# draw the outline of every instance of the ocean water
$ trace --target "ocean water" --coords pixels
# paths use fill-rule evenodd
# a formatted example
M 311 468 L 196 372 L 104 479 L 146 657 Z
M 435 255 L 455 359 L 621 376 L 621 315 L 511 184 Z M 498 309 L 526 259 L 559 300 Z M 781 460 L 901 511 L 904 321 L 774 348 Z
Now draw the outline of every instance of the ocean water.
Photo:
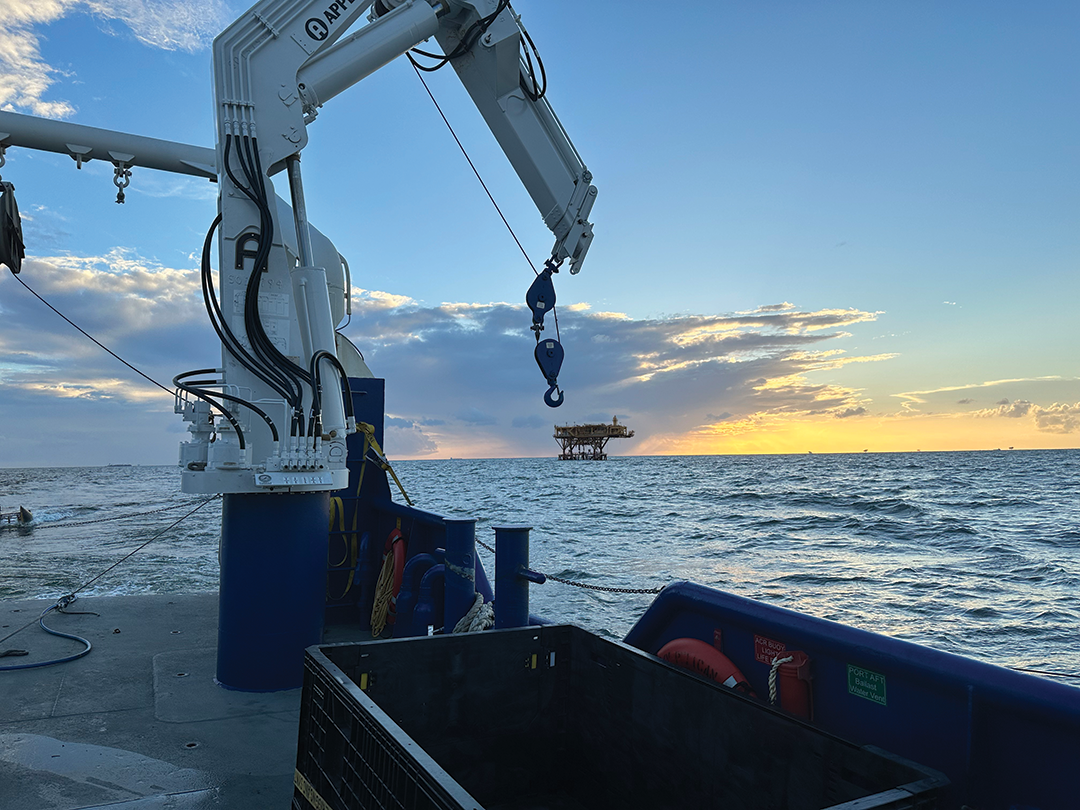
M 562 462 L 550 459 L 402 461 L 393 465 L 417 507 L 448 516 L 478 518 L 478 538 L 492 546 L 495 524 L 531 525 L 531 567 L 567 579 L 611 587 L 652 588 L 683 578 L 814 615 L 999 664 L 1080 673 L 1080 450 L 780 456 L 615 457 L 605 462 Z M 11 599 L 60 597 L 83 584 L 207 499 L 180 493 L 176 467 L 105 467 L 101 468 L 0 469 L 0 507 L 6 512 L 25 504 L 37 518 L 31 529 L 0 529 L 0 606 Z M 220 502 L 213 501 L 84 589 L 80 595 L 209 591 L 216 589 Z M 600 592 L 550 582 L 531 588 L 531 611 L 557 621 L 569 621 L 610 637 L 622 637 L 654 597 Z M 481 548 L 480 557 L 492 574 L 493 556 Z

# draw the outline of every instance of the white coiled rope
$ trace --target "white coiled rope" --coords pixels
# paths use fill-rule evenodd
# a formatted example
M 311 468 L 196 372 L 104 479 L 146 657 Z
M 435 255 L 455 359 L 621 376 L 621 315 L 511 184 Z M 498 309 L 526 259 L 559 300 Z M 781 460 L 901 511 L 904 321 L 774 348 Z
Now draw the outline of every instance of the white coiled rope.
M 481 631 L 493 627 L 495 622 L 493 604 L 484 602 L 483 594 L 476 593 L 474 603 L 470 609 L 455 626 L 452 632 L 457 633 Z
M 790 655 L 784 658 L 774 657 L 768 679 L 769 689 L 769 699 L 770 705 L 775 705 L 777 701 L 777 691 L 776 680 L 779 667 L 783 664 L 793 661 L 794 657 Z

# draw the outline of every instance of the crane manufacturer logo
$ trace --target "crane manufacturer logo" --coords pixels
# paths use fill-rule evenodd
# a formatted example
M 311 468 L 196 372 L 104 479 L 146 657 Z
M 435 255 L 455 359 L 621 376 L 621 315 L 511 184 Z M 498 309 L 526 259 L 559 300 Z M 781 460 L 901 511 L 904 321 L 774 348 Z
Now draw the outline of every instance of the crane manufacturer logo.
M 309 37 L 316 41 L 323 41 L 328 37 L 330 26 L 341 17 L 348 7 L 352 5 L 357 0 L 335 0 L 322 12 L 322 18 L 317 17 L 309 18 L 305 24 L 305 29 Z

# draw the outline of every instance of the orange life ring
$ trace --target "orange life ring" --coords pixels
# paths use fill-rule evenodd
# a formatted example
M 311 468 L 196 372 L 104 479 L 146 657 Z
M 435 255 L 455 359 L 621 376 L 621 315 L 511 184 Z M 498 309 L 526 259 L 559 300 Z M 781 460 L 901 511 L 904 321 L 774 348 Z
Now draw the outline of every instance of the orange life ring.
M 680 638 L 671 641 L 664 645 L 656 655 L 663 660 L 702 675 L 739 692 L 753 696 L 753 692 L 745 677 L 732 661 L 710 644 L 695 638 Z
M 393 576 L 391 597 L 387 614 L 387 624 L 392 626 L 396 621 L 396 601 L 402 585 L 406 554 L 406 540 L 400 529 L 396 528 L 390 532 L 384 545 L 383 561 L 385 562 L 387 555 L 393 554 Z

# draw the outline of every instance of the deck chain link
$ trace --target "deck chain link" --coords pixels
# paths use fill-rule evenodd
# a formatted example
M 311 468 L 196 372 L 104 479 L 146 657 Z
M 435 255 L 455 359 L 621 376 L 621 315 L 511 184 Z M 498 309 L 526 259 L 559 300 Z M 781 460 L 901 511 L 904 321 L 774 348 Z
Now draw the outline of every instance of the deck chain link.
M 659 587 L 643 589 L 626 588 L 603 586 L 566 579 L 548 574 L 543 574 L 546 578 L 560 583 L 586 589 L 612 593 L 635 594 L 657 594 L 661 592 L 663 588 Z M 491 553 L 496 554 L 495 549 L 477 538 L 476 543 L 484 548 Z
M 33 528 L 37 530 L 45 529 L 75 527 L 89 525 L 111 521 L 144 516 L 187 507 L 191 505 L 190 503 L 185 503 L 162 507 L 157 509 L 140 512 L 134 512 L 116 516 L 112 516 L 90 520 L 73 522 L 59 523 L 54 524 L 50 523 L 34 524 Z

